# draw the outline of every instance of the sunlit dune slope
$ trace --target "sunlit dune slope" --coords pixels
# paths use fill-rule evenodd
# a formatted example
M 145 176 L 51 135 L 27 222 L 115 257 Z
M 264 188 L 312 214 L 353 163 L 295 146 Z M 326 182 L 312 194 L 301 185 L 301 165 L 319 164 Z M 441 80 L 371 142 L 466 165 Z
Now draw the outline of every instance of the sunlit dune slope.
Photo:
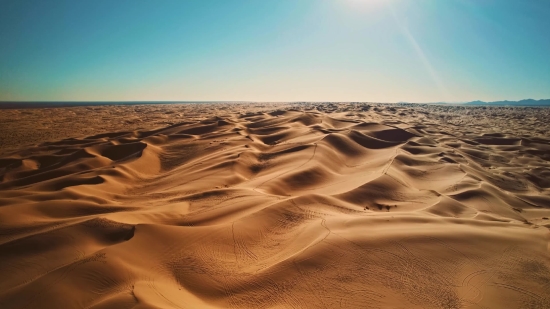
M 356 104 L 226 105 L 122 107 L 126 109 L 140 108 L 156 122 L 125 130 L 108 121 L 106 126 L 115 130 L 106 134 L 100 123 L 90 124 L 93 112 L 83 113 L 76 127 L 89 124 L 87 137 L 66 122 L 64 134 L 74 137 L 39 143 L 17 151 L 14 145 L 0 159 L 0 308 L 550 308 L 550 137 L 545 136 L 543 118 L 547 110 L 418 107 Z M 101 107 L 106 116 L 121 107 Z

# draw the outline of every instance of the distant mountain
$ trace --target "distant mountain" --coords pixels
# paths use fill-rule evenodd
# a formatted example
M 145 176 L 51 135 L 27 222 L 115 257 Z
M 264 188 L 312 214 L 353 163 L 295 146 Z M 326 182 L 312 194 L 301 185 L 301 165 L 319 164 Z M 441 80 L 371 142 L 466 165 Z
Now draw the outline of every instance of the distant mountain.
M 480 106 L 478 105 L 495 106 L 550 106 L 550 99 L 535 100 L 533 99 L 524 99 L 526 100 L 516 101 L 498 101 L 490 102 L 478 101 L 480 100 L 464 103 L 466 105 L 473 105 Z

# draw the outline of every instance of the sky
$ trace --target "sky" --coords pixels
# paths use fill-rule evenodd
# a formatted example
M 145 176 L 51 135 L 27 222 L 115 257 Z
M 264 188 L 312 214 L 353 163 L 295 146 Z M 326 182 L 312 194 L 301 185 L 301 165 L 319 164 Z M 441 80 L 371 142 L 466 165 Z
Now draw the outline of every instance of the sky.
M 160 1 L 126 0 L 0 0 L 0 101 L 343 101 L 386 102 L 459 102 L 478 100 L 490 101 L 550 98 L 550 0 L 198 0 Z

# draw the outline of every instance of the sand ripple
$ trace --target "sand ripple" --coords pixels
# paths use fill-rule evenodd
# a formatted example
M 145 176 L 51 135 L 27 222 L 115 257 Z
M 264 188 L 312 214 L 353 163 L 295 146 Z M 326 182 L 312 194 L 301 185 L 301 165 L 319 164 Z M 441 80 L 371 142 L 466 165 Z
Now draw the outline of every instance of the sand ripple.
M 550 308 L 550 139 L 539 132 L 533 110 L 422 107 L 349 104 L 299 104 L 288 106 L 247 106 L 185 107 L 177 118 L 178 110 L 163 114 L 162 119 L 180 120 L 144 130 L 125 130 L 42 143 L 24 150 L 13 150 L 0 159 L 0 308 L 449 308 Z M 493 128 L 486 119 L 497 112 Z M 522 113 L 527 117 L 525 121 L 513 118 Z

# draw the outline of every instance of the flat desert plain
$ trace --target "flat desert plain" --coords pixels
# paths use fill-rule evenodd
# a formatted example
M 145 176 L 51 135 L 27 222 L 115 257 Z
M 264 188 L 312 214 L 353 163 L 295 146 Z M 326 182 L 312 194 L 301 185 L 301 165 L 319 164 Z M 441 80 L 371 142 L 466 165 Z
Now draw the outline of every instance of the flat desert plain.
M 0 110 L 0 308 L 534 308 L 550 308 L 550 108 L 481 107 L 347 103 L 215 104 L 130 105 Z

